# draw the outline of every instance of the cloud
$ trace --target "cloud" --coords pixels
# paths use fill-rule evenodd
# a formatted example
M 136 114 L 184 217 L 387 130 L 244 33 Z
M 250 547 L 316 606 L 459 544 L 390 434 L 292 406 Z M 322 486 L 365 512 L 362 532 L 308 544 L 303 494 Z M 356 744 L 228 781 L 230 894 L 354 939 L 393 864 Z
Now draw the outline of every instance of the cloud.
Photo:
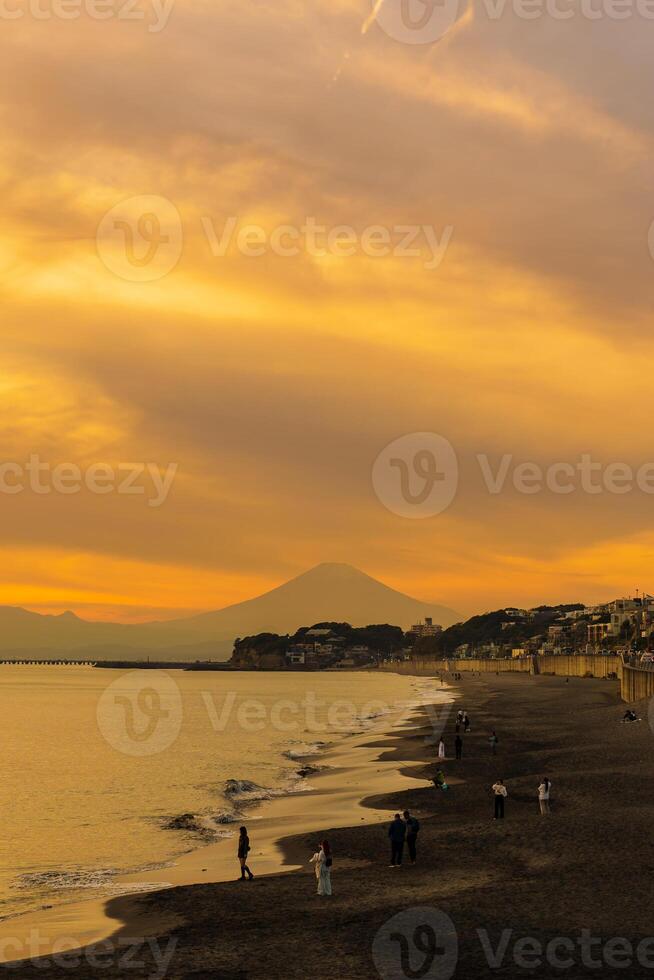
M 166 30 L 152 37 L 137 24 L 27 21 L 8 25 L 0 74 L 11 97 L 2 110 L 7 136 L 0 157 L 4 207 L 0 246 L 4 316 L 0 430 L 5 460 L 39 451 L 53 461 L 177 461 L 180 474 L 166 506 L 149 512 L 134 497 L 3 498 L 4 600 L 139 617 L 165 607 L 196 610 L 239 600 L 321 560 L 350 560 L 402 588 L 470 612 L 496 603 L 601 597 L 618 588 L 630 571 L 646 576 L 649 497 L 526 497 L 509 491 L 494 499 L 478 484 L 477 452 L 547 464 L 591 451 L 605 462 L 624 459 L 637 466 L 648 454 L 643 425 L 650 411 L 652 262 L 647 245 L 652 120 L 638 89 L 653 74 L 637 24 L 525 22 L 508 15 L 494 22 L 479 12 L 451 42 L 419 48 L 396 43 L 380 30 L 361 32 L 362 5 L 351 2 L 288 2 L 243 5 L 191 3 L 176 11 Z M 302 226 L 309 215 L 328 226 L 424 225 L 455 230 L 441 266 L 428 272 L 420 258 L 350 256 L 213 255 L 201 222 Z M 451 509 L 433 521 L 405 521 L 386 512 L 372 492 L 369 468 L 382 447 L 407 431 L 439 431 L 454 443 L 462 464 L 461 489 Z M 183 250 L 176 270 L 156 283 L 134 283 L 117 278 L 99 259 L 94 235 L 101 219 L 119 200 L 144 193 L 173 201 L 183 220 Z M 605 59 L 597 60 L 595 44 L 611 40 Z

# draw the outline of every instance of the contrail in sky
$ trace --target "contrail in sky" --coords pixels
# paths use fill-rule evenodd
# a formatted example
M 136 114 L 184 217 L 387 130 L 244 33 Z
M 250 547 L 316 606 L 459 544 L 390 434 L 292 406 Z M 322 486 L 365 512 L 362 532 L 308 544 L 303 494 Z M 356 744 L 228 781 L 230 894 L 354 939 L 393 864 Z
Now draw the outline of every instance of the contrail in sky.
M 370 14 L 363 24 L 361 31 L 362 35 L 366 35 L 371 26 L 375 23 L 377 16 L 386 0 L 376 0 L 373 8 Z

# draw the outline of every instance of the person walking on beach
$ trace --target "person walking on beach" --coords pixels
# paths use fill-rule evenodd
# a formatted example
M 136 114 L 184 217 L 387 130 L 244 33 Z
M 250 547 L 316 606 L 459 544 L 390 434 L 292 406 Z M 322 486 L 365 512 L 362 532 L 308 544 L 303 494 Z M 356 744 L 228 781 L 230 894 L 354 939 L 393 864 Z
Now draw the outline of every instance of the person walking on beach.
M 330 846 L 327 840 L 323 840 L 319 845 L 319 849 L 309 861 L 315 865 L 315 871 L 317 882 L 317 894 L 320 896 L 332 896 L 331 878 L 332 854 Z
M 238 880 L 246 880 L 246 874 L 251 881 L 254 877 L 247 864 L 248 854 L 251 848 L 246 826 L 241 826 L 238 843 L 238 856 L 241 868 L 241 878 Z
M 409 811 L 404 811 L 403 815 L 406 826 L 406 841 L 409 853 L 409 857 L 412 865 L 416 864 L 416 849 L 417 837 L 420 827 L 419 821 L 414 817 L 412 817 Z
M 406 825 L 398 812 L 388 828 L 388 834 L 391 844 L 391 867 L 400 867 L 402 863 L 404 844 L 406 837 Z
M 463 717 L 464 733 L 468 733 L 470 730 L 470 720 L 468 715 L 465 711 Z
M 505 804 L 505 800 L 508 794 L 506 787 L 502 779 L 498 779 L 492 787 L 492 791 L 494 794 L 494 819 L 504 819 Z
M 463 740 L 459 734 L 457 734 L 455 740 L 455 751 L 456 759 L 459 760 L 463 757 L 462 756 Z
M 438 749 L 438 758 L 443 761 L 446 757 L 446 750 L 444 741 L 442 737 L 440 738 Z
M 542 777 L 541 782 L 538 788 L 538 796 L 541 815 L 546 815 L 550 813 L 550 801 L 551 781 L 546 777 Z
M 498 742 L 498 738 L 495 731 L 491 731 L 493 732 L 489 738 L 489 742 L 491 747 L 491 753 L 495 756 Z
M 456 720 L 457 726 L 459 726 L 462 724 L 463 720 L 463 710 L 459 709 L 457 713 L 457 717 Z M 457 728 L 457 732 L 458 731 L 458 727 Z

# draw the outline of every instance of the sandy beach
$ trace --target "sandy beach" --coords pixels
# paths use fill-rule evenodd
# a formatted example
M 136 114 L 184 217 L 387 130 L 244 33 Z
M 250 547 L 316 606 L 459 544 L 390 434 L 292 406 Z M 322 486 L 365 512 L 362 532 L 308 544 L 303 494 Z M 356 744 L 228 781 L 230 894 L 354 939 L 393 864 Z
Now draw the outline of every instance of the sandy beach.
M 559 975 L 651 976 L 654 968 L 654 941 L 649 943 L 651 878 L 654 867 L 651 827 L 654 814 L 654 777 L 651 766 L 652 733 L 647 722 L 647 705 L 640 706 L 643 723 L 624 726 L 616 682 L 512 675 L 464 677 L 452 690 L 456 707 L 466 707 L 473 723 L 460 761 L 453 761 L 454 711 L 446 727 L 448 793 L 438 792 L 431 783 L 435 752 L 425 714 L 396 734 L 372 741 L 362 736 L 352 751 L 360 760 L 322 777 L 319 788 L 298 798 L 287 798 L 268 816 L 265 834 L 251 821 L 256 881 L 187 885 L 108 903 L 109 918 L 132 923 L 92 956 L 20 964 L 12 973 L 22 977 L 103 976 L 107 977 L 238 978 L 404 977 L 425 964 L 430 970 L 419 975 L 439 977 Z M 394 812 L 408 807 L 421 821 L 418 865 L 389 869 L 386 823 Z M 321 834 L 328 835 L 335 853 L 332 899 L 318 898 L 309 859 Z M 438 915 L 441 931 L 431 965 L 414 949 L 416 934 L 429 916 Z M 505 822 L 493 821 L 490 786 L 499 775 L 505 779 L 509 792 Z M 541 818 L 535 793 L 542 773 L 553 781 L 552 814 Z M 138 920 L 160 925 L 158 937 L 128 948 L 138 931 Z M 280 845 L 286 873 L 268 873 Z M 487 737 L 494 728 L 500 738 L 496 757 L 492 757 Z M 389 919 L 403 914 L 394 941 L 389 940 Z M 398 931 L 406 936 L 409 959 L 401 963 Z M 360 820 L 339 821 L 355 805 Z M 305 829 L 300 835 L 291 833 L 297 819 Z M 202 863 L 211 847 L 194 855 Z

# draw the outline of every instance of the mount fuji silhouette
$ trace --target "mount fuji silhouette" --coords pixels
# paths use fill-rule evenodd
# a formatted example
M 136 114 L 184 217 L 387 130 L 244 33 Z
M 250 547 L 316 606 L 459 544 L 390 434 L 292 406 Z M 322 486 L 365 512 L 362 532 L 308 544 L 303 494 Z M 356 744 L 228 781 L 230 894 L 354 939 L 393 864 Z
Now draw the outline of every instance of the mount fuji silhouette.
M 171 621 L 134 624 L 88 622 L 69 612 L 57 616 L 40 614 L 13 607 L 0 607 L 0 651 L 5 656 L 48 658 L 54 655 L 98 659 L 142 659 L 146 656 L 184 661 L 203 659 L 229 659 L 235 638 L 262 632 L 293 633 L 301 626 L 327 621 L 347 622 L 354 626 L 388 623 L 406 628 L 428 615 L 445 627 L 460 619 L 450 608 L 417 600 L 389 587 L 350 565 L 337 563 L 323 563 L 260 596 L 218 610 Z

